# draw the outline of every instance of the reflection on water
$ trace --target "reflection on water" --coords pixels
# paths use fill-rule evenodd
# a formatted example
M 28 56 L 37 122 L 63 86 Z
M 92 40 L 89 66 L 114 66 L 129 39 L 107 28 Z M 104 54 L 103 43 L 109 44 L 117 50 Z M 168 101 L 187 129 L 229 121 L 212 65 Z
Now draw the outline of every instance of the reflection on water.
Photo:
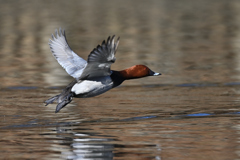
M 240 2 L 235 0 L 193 1 L 189 0 L 175 1 L 163 0 L 113 1 L 107 0 L 99 1 L 95 0 L 89 1 L 52 1 L 1 1 L 0 11 L 0 88 L 0 148 L 2 159 L 129 159 L 133 160 L 187 159 L 239 159 L 240 154 L 239 145 L 239 139 L 240 65 L 240 35 Z M 59 113 L 55 114 L 55 103 L 45 107 L 42 101 L 56 94 L 67 84 L 72 80 L 60 66 L 52 56 L 48 45 L 48 41 L 55 29 L 60 27 L 65 28 L 70 47 L 82 57 L 86 59 L 91 50 L 104 39 L 113 34 L 121 37 L 117 55 L 117 60 L 112 69 L 121 70 L 137 64 L 145 64 L 155 71 L 164 74 L 157 78 L 148 78 L 123 82 L 123 85 L 97 97 L 86 99 L 76 99 Z
M 57 127 L 56 131 L 59 135 L 57 137 L 63 139 L 62 144 L 69 146 L 69 150 L 67 151 L 62 151 L 61 155 L 65 158 L 70 159 L 100 159 L 104 160 L 113 159 L 113 154 L 114 146 L 113 144 L 109 144 L 105 143 L 112 140 L 107 138 L 106 136 L 102 136 L 102 138 L 90 138 L 97 136 L 92 133 L 89 134 L 85 133 L 74 132 L 71 127 Z

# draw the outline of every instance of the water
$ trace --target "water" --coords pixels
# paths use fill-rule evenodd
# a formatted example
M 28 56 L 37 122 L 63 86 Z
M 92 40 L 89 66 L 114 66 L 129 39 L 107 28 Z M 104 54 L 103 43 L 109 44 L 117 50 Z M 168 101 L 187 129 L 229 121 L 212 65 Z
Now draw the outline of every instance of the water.
M 173 160 L 208 159 L 240 159 L 239 140 L 240 127 L 239 120 L 240 111 L 239 107 L 240 101 L 240 44 L 239 38 L 240 20 L 240 2 L 235 0 L 201 1 L 194 2 L 189 0 L 177 1 L 162 0 L 140 1 L 49 1 L 26 1 L 1 1 L 0 12 L 0 88 L 0 145 L 1 159 L 104 159 L 158 160 L 165 159 Z M 121 37 L 117 55 L 117 61 L 111 67 L 115 70 L 121 70 L 136 64 L 143 64 L 148 66 L 153 70 L 163 74 L 158 77 L 151 77 L 123 82 L 121 86 L 97 97 L 85 99 L 76 99 L 58 113 L 54 113 L 56 104 L 44 106 L 43 101 L 60 92 L 62 88 L 72 80 L 54 59 L 51 54 L 47 43 L 54 30 L 60 27 L 64 28 L 70 45 L 75 52 L 86 59 L 91 50 L 104 39 L 113 34 Z

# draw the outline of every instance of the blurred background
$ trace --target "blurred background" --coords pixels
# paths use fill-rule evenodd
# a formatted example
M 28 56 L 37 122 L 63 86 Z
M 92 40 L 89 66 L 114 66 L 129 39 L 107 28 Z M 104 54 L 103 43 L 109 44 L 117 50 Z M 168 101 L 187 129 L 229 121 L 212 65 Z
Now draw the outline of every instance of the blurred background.
M 221 83 L 239 81 L 239 50 L 240 2 L 233 0 L 194 1 L 188 0 L 174 1 L 170 0 L 130 1 L 112 1 L 108 0 L 100 1 L 95 0 L 85 1 L 56 1 L 52 0 L 48 1 L 8 1 L 1 1 L 0 18 L 0 57 L 0 76 L 1 86 L 47 86 L 64 85 L 72 80 L 56 61 L 51 54 L 48 43 L 52 33 L 60 27 L 66 30 L 67 39 L 72 49 L 80 56 L 86 59 L 89 53 L 99 44 L 110 35 L 114 34 L 121 37 L 116 62 L 111 69 L 121 70 L 137 64 L 144 64 L 149 66 L 152 70 L 163 73 L 163 77 L 155 79 L 151 78 L 139 80 L 132 82 L 126 82 L 125 84 L 151 83 L 158 84 L 205 83 Z
M 156 160 L 167 159 L 171 160 L 204 159 L 239 159 L 240 155 L 239 145 L 240 133 L 239 115 L 240 108 L 240 0 L 234 0 L 127 0 L 90 0 L 86 1 L 72 0 L 18 0 L 0 0 L 0 128 L 0 159 L 96 159 L 100 160 L 117 159 Z M 88 99 L 76 99 L 58 114 L 54 114 L 56 103 L 45 107 L 43 101 L 60 93 L 61 89 L 73 80 L 58 63 L 51 54 L 48 43 L 52 33 L 60 27 L 65 29 L 69 45 L 77 54 L 85 59 L 94 48 L 110 35 L 121 36 L 116 56 L 117 60 L 111 67 L 115 70 L 121 70 L 137 64 L 144 64 L 156 72 L 161 72 L 161 76 L 138 79 L 124 82 L 121 86 L 99 96 Z

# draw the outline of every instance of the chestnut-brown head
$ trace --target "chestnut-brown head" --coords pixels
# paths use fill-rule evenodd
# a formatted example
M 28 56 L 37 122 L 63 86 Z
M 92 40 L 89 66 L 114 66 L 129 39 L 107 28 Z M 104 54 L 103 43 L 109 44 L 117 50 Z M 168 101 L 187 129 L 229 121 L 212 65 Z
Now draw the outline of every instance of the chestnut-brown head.
M 146 66 L 144 65 L 136 65 L 134 66 L 133 66 L 127 69 L 123 70 L 119 72 L 121 75 L 122 76 L 127 80 L 128 79 L 132 79 L 144 77 L 149 76 L 157 76 L 162 74 L 160 73 L 158 73 L 154 72 Z

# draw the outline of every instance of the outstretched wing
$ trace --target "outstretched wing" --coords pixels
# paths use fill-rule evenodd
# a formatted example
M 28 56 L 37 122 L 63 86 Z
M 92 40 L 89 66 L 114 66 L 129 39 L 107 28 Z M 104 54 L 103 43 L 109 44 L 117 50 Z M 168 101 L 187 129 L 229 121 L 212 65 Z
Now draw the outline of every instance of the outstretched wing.
M 87 64 L 87 62 L 72 51 L 67 42 L 65 33 L 64 29 L 63 32 L 60 27 L 59 32 L 56 28 L 55 35 L 55 37 L 52 33 L 52 41 L 50 38 L 49 42 L 50 48 L 53 55 L 61 66 L 65 69 L 68 74 L 76 79 L 80 77 L 83 71 Z
M 115 57 L 115 53 L 116 53 L 119 42 L 119 36 L 115 44 L 114 39 L 115 36 L 110 37 L 110 35 L 105 43 L 105 39 L 100 46 L 99 44 L 93 51 L 92 51 L 88 57 L 88 63 L 81 76 L 81 77 L 78 78 L 81 80 L 86 80 L 86 79 L 90 80 L 93 78 L 111 75 L 111 69 L 110 71 L 111 64 L 115 62 L 116 58 Z

